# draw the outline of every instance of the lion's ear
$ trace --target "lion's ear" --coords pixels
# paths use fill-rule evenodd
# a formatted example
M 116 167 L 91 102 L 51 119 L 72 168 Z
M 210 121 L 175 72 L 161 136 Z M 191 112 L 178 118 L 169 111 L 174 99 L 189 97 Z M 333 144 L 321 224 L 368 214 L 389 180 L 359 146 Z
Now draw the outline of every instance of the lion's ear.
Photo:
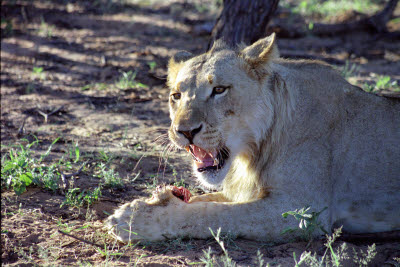
M 176 77 L 181 67 L 183 62 L 193 57 L 193 54 L 189 52 L 185 51 L 178 51 L 175 55 L 170 58 L 168 65 L 168 72 L 167 85 L 171 87 L 175 82 Z
M 171 57 L 170 62 L 172 61 L 176 63 L 179 63 L 187 60 L 193 57 L 193 54 L 187 51 L 181 50 L 176 53 Z
M 240 53 L 249 64 L 255 67 L 262 65 L 272 60 L 279 58 L 279 52 L 277 47 L 275 43 L 275 33 L 273 33 L 269 36 L 259 40 L 253 44 L 243 49 Z

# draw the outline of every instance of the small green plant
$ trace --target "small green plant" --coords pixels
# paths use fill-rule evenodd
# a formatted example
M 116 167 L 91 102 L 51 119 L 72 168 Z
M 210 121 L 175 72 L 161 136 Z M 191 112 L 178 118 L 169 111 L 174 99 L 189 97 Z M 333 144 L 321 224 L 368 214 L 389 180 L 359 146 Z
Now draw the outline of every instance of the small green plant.
M 81 159 L 81 154 L 80 149 L 78 143 L 71 143 L 73 144 L 69 145 L 65 155 L 58 161 L 57 165 L 61 166 L 66 170 L 71 170 L 74 168 L 74 164 L 79 162 Z
M 154 61 L 151 61 L 146 64 L 149 66 L 150 70 L 150 72 L 153 72 L 155 68 L 157 65 L 158 64 Z
M 306 251 L 304 252 L 300 255 L 300 257 L 298 261 L 297 260 L 296 254 L 297 253 L 293 252 L 293 259 L 295 263 L 295 267 L 300 267 L 306 260 L 310 260 L 311 252 Z
M 29 252 L 25 252 L 25 251 L 22 247 L 20 248 L 19 249 L 17 253 L 20 258 L 23 259 L 24 262 L 30 264 L 30 265 L 34 265 L 35 261 L 34 260 L 34 249 L 31 245 L 29 248 Z
M 32 72 L 32 76 L 36 78 L 36 77 L 40 79 L 40 80 L 44 80 L 45 78 L 44 70 L 43 67 L 33 67 Z
M 7 188 L 12 188 L 17 195 L 21 195 L 32 182 L 33 176 L 31 166 L 35 163 L 35 159 L 31 157 L 31 152 L 30 148 L 38 143 L 38 140 L 35 141 L 24 146 L 21 144 L 19 145 L 19 149 L 11 149 L 8 154 L 4 155 L 1 160 L 1 185 Z
M 396 80 L 395 81 L 391 80 L 390 76 L 380 76 L 377 81 L 376 84 L 376 88 L 379 90 L 387 90 L 400 91 L 400 86 Z
M 200 258 L 201 263 L 211 267 L 212 266 L 216 265 L 220 266 L 218 260 L 222 262 L 224 267 L 225 266 L 230 266 L 232 267 L 237 266 L 236 262 L 230 257 L 228 252 L 220 235 L 221 235 L 221 228 L 218 229 L 216 235 L 210 227 L 209 229 L 212 235 L 222 250 L 224 255 L 217 259 L 216 258 L 212 256 L 212 250 L 210 246 L 207 250 L 203 250 L 203 257 Z
M 172 174 L 174 181 L 173 185 L 177 187 L 186 187 L 185 182 L 185 180 L 181 177 L 179 180 L 178 177 L 178 173 L 175 167 L 173 165 L 172 167 Z
M 99 155 L 97 158 L 102 161 L 106 164 L 110 163 L 111 161 L 115 159 L 115 155 L 112 154 L 112 153 L 104 151 L 105 150 L 100 150 L 98 151 Z
M 32 179 L 34 184 L 39 186 L 45 189 L 55 192 L 59 189 L 59 185 L 58 184 L 60 177 L 60 173 L 59 173 L 55 164 L 52 165 L 48 167 L 44 166 L 42 166 L 38 168 L 34 168 L 33 174 L 33 178 Z
M 154 190 L 158 185 L 159 184 L 157 175 L 150 175 L 148 179 L 151 179 L 152 183 L 146 182 L 146 188 L 149 190 Z
M 83 206 L 83 196 L 84 195 L 80 194 L 80 189 L 78 188 L 72 188 L 74 189 L 69 189 L 66 193 L 64 202 L 59 206 L 62 207 L 65 205 L 68 205 L 74 207 L 79 207 Z
M 74 208 L 79 208 L 86 204 L 86 205 L 90 206 L 91 205 L 98 200 L 101 195 L 101 185 L 97 186 L 93 191 L 82 190 L 82 192 L 80 188 L 73 188 L 68 190 L 65 195 L 65 199 L 63 203 L 59 206 L 62 207 L 66 205 L 70 206 Z
M 390 80 L 391 80 L 390 76 L 380 76 L 377 81 L 376 84 L 376 88 L 380 89 L 384 89 L 389 88 L 390 84 Z M 396 83 L 397 85 L 397 82 Z
M 371 84 L 366 83 L 365 85 L 364 83 L 363 90 L 367 92 L 372 92 L 375 88 L 375 86 Z
M 182 178 L 179 180 L 174 179 L 174 181 L 173 185 L 177 187 L 186 187 L 185 182 L 183 178 Z
M 327 209 L 327 207 L 323 208 L 320 212 L 313 212 L 309 213 L 310 209 L 312 209 L 308 206 L 300 209 L 296 209 L 295 211 L 289 211 L 282 214 L 282 218 L 286 218 L 290 215 L 294 217 L 295 219 L 299 221 L 299 228 L 288 228 L 283 230 L 281 234 L 294 233 L 300 231 L 302 238 L 307 241 L 312 241 L 312 236 L 315 231 L 320 230 L 327 234 L 327 231 L 323 227 L 321 223 L 318 219 L 320 214 Z
M 263 254 L 261 254 L 260 250 L 257 250 L 257 257 L 258 265 L 259 267 L 263 267 L 264 265 Z
M 45 22 L 43 15 L 41 18 L 41 22 L 38 33 L 39 35 L 39 36 L 43 37 L 52 38 L 53 36 L 53 31 L 55 30 L 55 26 L 53 25 L 49 25 L 49 24 Z
M 148 86 L 142 83 L 135 81 L 137 74 L 137 72 L 127 71 L 129 72 L 121 72 L 122 75 L 118 81 L 116 81 L 115 85 L 118 89 L 127 90 L 125 89 L 138 88 L 148 88 Z
M 24 145 L 20 144 L 11 148 L 9 152 L 2 157 L 1 162 L 1 185 L 8 189 L 12 188 L 17 195 L 20 195 L 26 191 L 28 186 L 33 185 L 55 192 L 59 189 L 59 183 L 61 176 L 59 169 L 61 167 L 69 170 L 73 169 L 73 163 L 77 163 L 81 157 L 80 151 L 78 145 L 74 144 L 72 148 L 67 153 L 67 157 L 70 159 L 65 160 L 63 156 L 58 162 L 51 164 L 43 164 L 44 161 L 49 155 L 53 146 L 60 138 L 56 138 L 48 148 L 46 152 L 39 157 L 35 156 L 32 150 L 33 146 L 38 144 L 39 140 L 37 139 L 33 142 L 30 143 L 26 139 L 22 139 L 22 142 L 28 142 L 28 143 Z
M 358 67 L 356 64 L 351 64 L 349 60 L 346 60 L 345 65 L 341 68 L 339 68 L 341 75 L 346 79 L 347 79 L 352 76 L 354 76 L 355 73 L 357 73 L 359 68 Z
M 213 251 L 212 251 L 211 247 L 208 247 L 208 250 L 203 250 L 203 257 L 200 257 L 200 263 L 196 262 L 192 264 L 197 264 L 201 263 L 205 265 L 207 267 L 213 267 L 214 265 L 214 259 L 212 255 Z
M 376 245 L 374 244 L 373 243 L 370 247 L 369 245 L 366 252 L 362 251 L 358 252 L 353 248 L 353 262 L 357 264 L 359 266 L 368 266 L 369 264 L 377 254 L 376 249 Z
M 74 224 L 72 225 L 67 224 L 69 223 L 62 223 L 62 219 L 60 218 L 58 218 L 57 223 L 58 228 L 61 228 L 63 232 L 69 233 L 74 230 L 73 229 L 72 226 L 74 226 Z M 53 238 L 56 234 L 53 234 L 51 237 Z
M 69 151 L 70 158 L 72 159 L 74 158 L 73 162 L 76 163 L 79 161 L 80 157 L 80 150 L 78 144 L 79 143 L 75 143 L 74 145 Z
M 138 257 L 137 258 L 135 261 L 134 266 L 134 267 L 138 266 L 139 263 L 142 258 L 147 257 L 147 255 L 143 253 L 144 254 L 142 254 Z
M 104 250 L 98 247 L 96 247 L 97 251 L 104 257 L 108 260 L 109 257 L 112 256 L 122 256 L 123 254 L 124 253 L 116 252 L 110 252 L 108 249 L 106 243 L 104 246 Z
M 376 248 L 374 244 L 368 247 L 366 252 L 358 252 L 353 249 L 353 257 L 351 257 L 347 251 L 347 243 L 342 243 L 338 248 L 334 249 L 333 244 L 338 237 L 340 236 L 342 228 L 337 228 L 331 236 L 326 235 L 325 251 L 322 257 L 318 257 L 316 253 L 312 254 L 312 253 L 308 251 L 304 251 L 300 256 L 299 260 L 297 261 L 295 252 L 294 251 L 293 256 L 295 263 L 295 267 L 300 266 L 303 262 L 308 266 L 335 266 L 337 267 L 342 266 L 343 261 L 347 260 L 352 259 L 355 264 L 359 266 L 368 266 L 368 265 L 376 255 Z
M 54 262 L 55 261 L 59 258 L 60 250 L 57 248 L 52 247 L 50 248 L 46 248 L 40 245 L 38 245 L 38 251 L 37 249 L 38 257 L 44 261 L 44 266 L 52 266 Z
M 328 0 L 324 1 L 314 0 L 305 0 L 301 1 L 300 0 L 298 5 L 292 8 L 292 12 L 307 16 L 316 16 L 328 20 L 333 17 L 343 13 L 347 11 L 352 10 L 359 12 L 366 13 L 373 13 L 379 9 L 379 5 L 375 1 L 371 0 L 355 0 L 351 1 L 345 0 Z M 286 6 L 290 6 L 289 3 L 284 3 L 287 1 L 282 1 L 282 5 Z
M 106 164 L 102 163 L 100 163 L 100 172 L 99 177 L 104 179 L 103 185 L 107 187 L 114 188 L 122 188 L 124 187 L 124 183 L 123 181 L 117 172 L 116 173 L 114 169 L 107 169 Z
M 385 90 L 400 91 L 400 86 L 396 80 L 392 81 L 390 76 L 378 76 L 378 78 L 375 84 L 364 84 L 363 89 L 368 92 L 383 90 Z
M 314 22 L 310 21 L 308 24 L 308 28 L 311 32 L 313 30 L 314 26 Z
M 200 3 L 194 2 L 194 6 L 197 12 L 202 13 L 209 13 L 207 14 L 213 13 L 217 13 L 219 9 L 223 4 L 223 1 L 221 0 L 214 0 L 209 3 L 205 3 L 201 2 Z

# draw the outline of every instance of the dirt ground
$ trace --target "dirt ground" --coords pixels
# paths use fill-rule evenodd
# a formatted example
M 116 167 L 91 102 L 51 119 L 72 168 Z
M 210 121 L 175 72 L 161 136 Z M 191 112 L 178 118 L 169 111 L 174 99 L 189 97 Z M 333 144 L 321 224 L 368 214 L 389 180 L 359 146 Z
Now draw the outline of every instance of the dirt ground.
M 196 193 L 202 193 L 190 171 L 190 160 L 186 153 L 170 150 L 164 138 L 169 125 L 168 106 L 168 90 L 165 85 L 167 59 L 180 49 L 198 53 L 205 52 L 209 39 L 209 30 L 219 11 L 210 5 L 211 1 L 134 1 L 130 2 L 94 1 L 43 1 L 1 1 L 1 151 L 2 157 L 16 144 L 26 144 L 38 138 L 39 143 L 31 148 L 37 156 L 43 154 L 55 139 L 59 138 L 44 164 L 58 161 L 78 145 L 81 157 L 86 163 L 84 168 L 70 178 L 76 187 L 89 190 L 100 183 L 95 174 L 97 163 L 102 162 L 119 173 L 124 181 L 123 188 L 103 188 L 101 198 L 88 208 L 84 206 L 76 208 L 63 204 L 66 193 L 60 189 L 53 192 L 39 187 L 31 186 L 19 197 L 11 189 L 1 188 L 1 233 L 2 265 L 18 266 L 45 265 L 113 265 L 184 266 L 198 263 L 209 246 L 217 257 L 224 253 L 214 240 L 172 240 L 155 243 L 144 242 L 127 246 L 114 241 L 102 228 L 103 220 L 120 205 L 141 197 L 148 197 L 155 184 L 183 184 Z M 309 35 L 302 37 L 290 38 L 282 33 L 277 42 L 284 57 L 322 59 L 343 69 L 348 64 L 356 66 L 349 77 L 350 82 L 360 85 L 373 83 L 386 74 L 400 84 L 400 24 L 398 20 L 388 26 L 391 33 L 377 35 L 364 32 L 322 37 Z M 307 242 L 291 242 L 284 244 L 251 241 L 224 236 L 230 257 L 240 266 L 258 266 L 257 250 L 261 252 L 265 264 L 287 266 L 294 266 L 293 252 L 298 256 L 307 249 L 321 255 L 325 252 L 324 240 L 312 242 L 307 248 Z M 370 240 L 365 242 L 347 242 L 349 250 L 366 251 L 368 245 L 376 243 L 377 254 L 370 266 L 399 266 L 400 242 L 376 242 Z M 269 29 L 279 29 L 281 24 L 288 23 L 288 10 L 280 7 Z M 61 165 L 60 173 L 74 174 L 81 166 L 79 161 L 68 167 Z M 399 96 L 399 91 L 387 89 L 376 92 Z M 304 22 L 293 19 L 291 27 Z M 124 85 L 123 75 L 133 84 Z M 338 240 L 334 247 L 339 247 L 343 242 Z M 129 79 L 133 73 L 137 73 L 135 79 Z M 351 18 L 345 16 L 334 22 Z M 395 14 L 400 15 L 399 6 Z

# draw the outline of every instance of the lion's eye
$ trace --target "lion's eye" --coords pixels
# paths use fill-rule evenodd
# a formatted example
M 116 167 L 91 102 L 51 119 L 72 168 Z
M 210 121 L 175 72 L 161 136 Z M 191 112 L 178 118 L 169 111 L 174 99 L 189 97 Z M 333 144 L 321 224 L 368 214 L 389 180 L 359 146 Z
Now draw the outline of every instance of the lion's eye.
M 224 93 L 228 88 L 229 87 L 220 86 L 216 86 L 218 87 L 214 87 L 212 92 L 212 96 L 215 95 Z
M 175 100 L 179 100 L 181 97 L 181 93 L 173 93 L 175 94 L 171 94 L 172 99 Z

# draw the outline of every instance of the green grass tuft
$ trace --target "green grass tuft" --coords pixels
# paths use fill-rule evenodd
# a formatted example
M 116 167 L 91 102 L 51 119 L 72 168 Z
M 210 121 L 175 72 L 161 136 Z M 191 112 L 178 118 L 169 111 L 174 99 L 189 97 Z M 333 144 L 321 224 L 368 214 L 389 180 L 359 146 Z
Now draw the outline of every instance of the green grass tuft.
M 137 71 L 133 72 L 131 71 L 127 71 L 129 72 L 121 72 L 121 77 L 115 82 L 115 86 L 119 89 L 124 90 L 134 88 L 148 88 L 148 86 L 135 80 L 137 75 Z
M 328 0 L 324 1 L 316 0 L 304 0 L 298 2 L 300 3 L 292 8 L 292 12 L 300 14 L 306 16 L 317 16 L 322 18 L 324 17 L 328 19 L 333 17 L 338 16 L 348 11 L 352 10 L 357 12 L 371 14 L 379 10 L 379 6 L 376 1 L 370 0 L 356 0 L 352 1 L 346 0 Z M 289 4 L 284 1 L 281 4 L 284 6 L 289 6 Z
M 400 86 L 396 80 L 392 80 L 390 76 L 378 76 L 378 78 L 374 85 L 372 82 L 372 84 L 366 83 L 364 84 L 363 89 L 368 92 L 371 92 L 383 90 L 389 90 L 397 92 L 400 92 Z

